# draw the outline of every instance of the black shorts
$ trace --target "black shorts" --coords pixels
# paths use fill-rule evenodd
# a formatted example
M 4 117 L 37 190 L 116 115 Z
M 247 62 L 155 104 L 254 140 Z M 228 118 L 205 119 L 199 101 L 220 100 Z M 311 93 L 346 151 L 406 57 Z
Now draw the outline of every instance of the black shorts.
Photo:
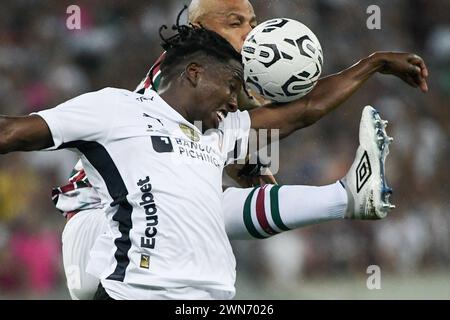
M 101 283 L 98 286 L 98 288 L 93 298 L 93 300 L 114 300 L 114 299 L 110 297 L 104 288 Z

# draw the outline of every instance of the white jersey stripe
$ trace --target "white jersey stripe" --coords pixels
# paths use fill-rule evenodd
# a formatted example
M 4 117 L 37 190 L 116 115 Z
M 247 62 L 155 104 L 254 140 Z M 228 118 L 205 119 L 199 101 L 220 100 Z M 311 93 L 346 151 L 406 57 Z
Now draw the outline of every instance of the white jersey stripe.
M 277 233 L 281 233 L 282 231 L 276 224 L 273 220 L 272 207 L 272 199 L 270 196 L 270 192 L 273 186 L 274 185 L 266 185 L 266 187 L 264 191 L 265 193 L 265 199 L 264 197 L 265 205 L 265 212 L 266 218 L 268 221 L 272 229 L 276 231 Z

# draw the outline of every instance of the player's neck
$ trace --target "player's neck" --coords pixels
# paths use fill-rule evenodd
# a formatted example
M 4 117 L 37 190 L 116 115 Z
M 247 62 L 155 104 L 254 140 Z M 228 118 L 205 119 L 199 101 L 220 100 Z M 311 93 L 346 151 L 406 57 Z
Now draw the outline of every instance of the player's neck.
M 183 90 L 180 88 L 176 88 L 173 86 L 169 86 L 160 91 L 159 89 L 158 93 L 163 100 L 171 107 L 176 111 L 185 119 L 191 123 L 193 123 L 193 119 L 190 119 L 190 115 L 189 110 L 192 110 L 192 98 L 189 94 L 187 90 Z

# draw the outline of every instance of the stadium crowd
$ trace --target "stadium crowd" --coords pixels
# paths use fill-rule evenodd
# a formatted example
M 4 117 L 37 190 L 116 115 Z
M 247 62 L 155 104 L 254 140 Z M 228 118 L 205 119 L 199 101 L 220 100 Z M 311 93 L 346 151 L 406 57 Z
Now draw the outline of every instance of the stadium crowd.
M 321 185 L 334 182 L 345 174 L 351 163 L 358 144 L 357 137 L 359 120 L 363 105 L 372 104 L 389 122 L 388 131 L 395 139 L 387 164 L 388 183 L 394 188 L 393 201 L 398 207 L 383 221 L 338 221 L 301 229 L 265 241 L 237 241 L 233 243 L 238 263 L 238 273 L 246 274 L 250 279 L 270 279 L 283 282 L 338 274 L 364 274 L 368 265 L 374 264 L 391 273 L 412 273 L 450 267 L 450 209 L 449 190 L 450 172 L 447 168 L 449 155 L 450 45 L 449 3 L 438 1 L 412 0 L 376 1 L 381 9 L 381 30 L 369 30 L 366 26 L 366 8 L 374 1 L 290 0 L 252 0 L 259 22 L 275 17 L 287 17 L 302 21 L 317 34 L 324 52 L 324 75 L 339 71 L 372 52 L 382 50 L 418 52 L 426 61 L 430 70 L 429 93 L 425 95 L 399 83 L 397 79 L 378 76 L 368 82 L 355 96 L 326 118 L 294 135 L 281 144 L 279 183 Z M 158 30 L 160 25 L 172 23 L 183 4 L 180 0 L 154 1 L 75 1 L 81 7 L 81 30 L 70 30 L 66 27 L 67 7 L 74 2 L 20 0 L 2 2 L 0 13 L 0 114 L 22 115 L 53 106 L 79 94 L 108 86 L 134 89 L 161 52 Z M 45 297 L 64 285 L 65 280 L 62 270 L 60 237 L 65 221 L 53 206 L 50 196 L 51 187 L 64 183 L 76 161 L 76 157 L 66 152 L 48 154 L 41 152 L 26 157 L 19 153 L 0 157 L 0 297 L 17 296 L 24 298 Z

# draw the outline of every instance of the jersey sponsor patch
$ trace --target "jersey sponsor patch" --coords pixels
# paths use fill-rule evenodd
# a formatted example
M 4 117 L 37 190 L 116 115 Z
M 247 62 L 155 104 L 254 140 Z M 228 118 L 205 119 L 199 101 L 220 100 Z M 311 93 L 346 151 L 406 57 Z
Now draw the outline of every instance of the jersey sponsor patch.
M 150 179 L 148 176 L 138 181 L 137 185 L 142 193 L 141 197 L 141 201 L 139 204 L 144 210 L 146 217 L 146 224 L 145 229 L 141 238 L 141 248 L 154 249 L 156 245 L 156 240 L 158 220 L 158 210 L 154 198 L 152 191 L 152 184 L 150 183 Z
M 182 158 L 197 161 L 201 161 L 209 163 L 213 165 L 218 168 L 222 165 L 221 155 L 210 145 L 204 145 L 204 144 L 179 138 L 175 138 L 174 143 L 179 153 Z
M 165 153 L 172 152 L 174 151 L 172 143 L 170 137 L 166 136 L 152 136 L 151 138 L 153 147 L 156 152 L 161 153 Z

